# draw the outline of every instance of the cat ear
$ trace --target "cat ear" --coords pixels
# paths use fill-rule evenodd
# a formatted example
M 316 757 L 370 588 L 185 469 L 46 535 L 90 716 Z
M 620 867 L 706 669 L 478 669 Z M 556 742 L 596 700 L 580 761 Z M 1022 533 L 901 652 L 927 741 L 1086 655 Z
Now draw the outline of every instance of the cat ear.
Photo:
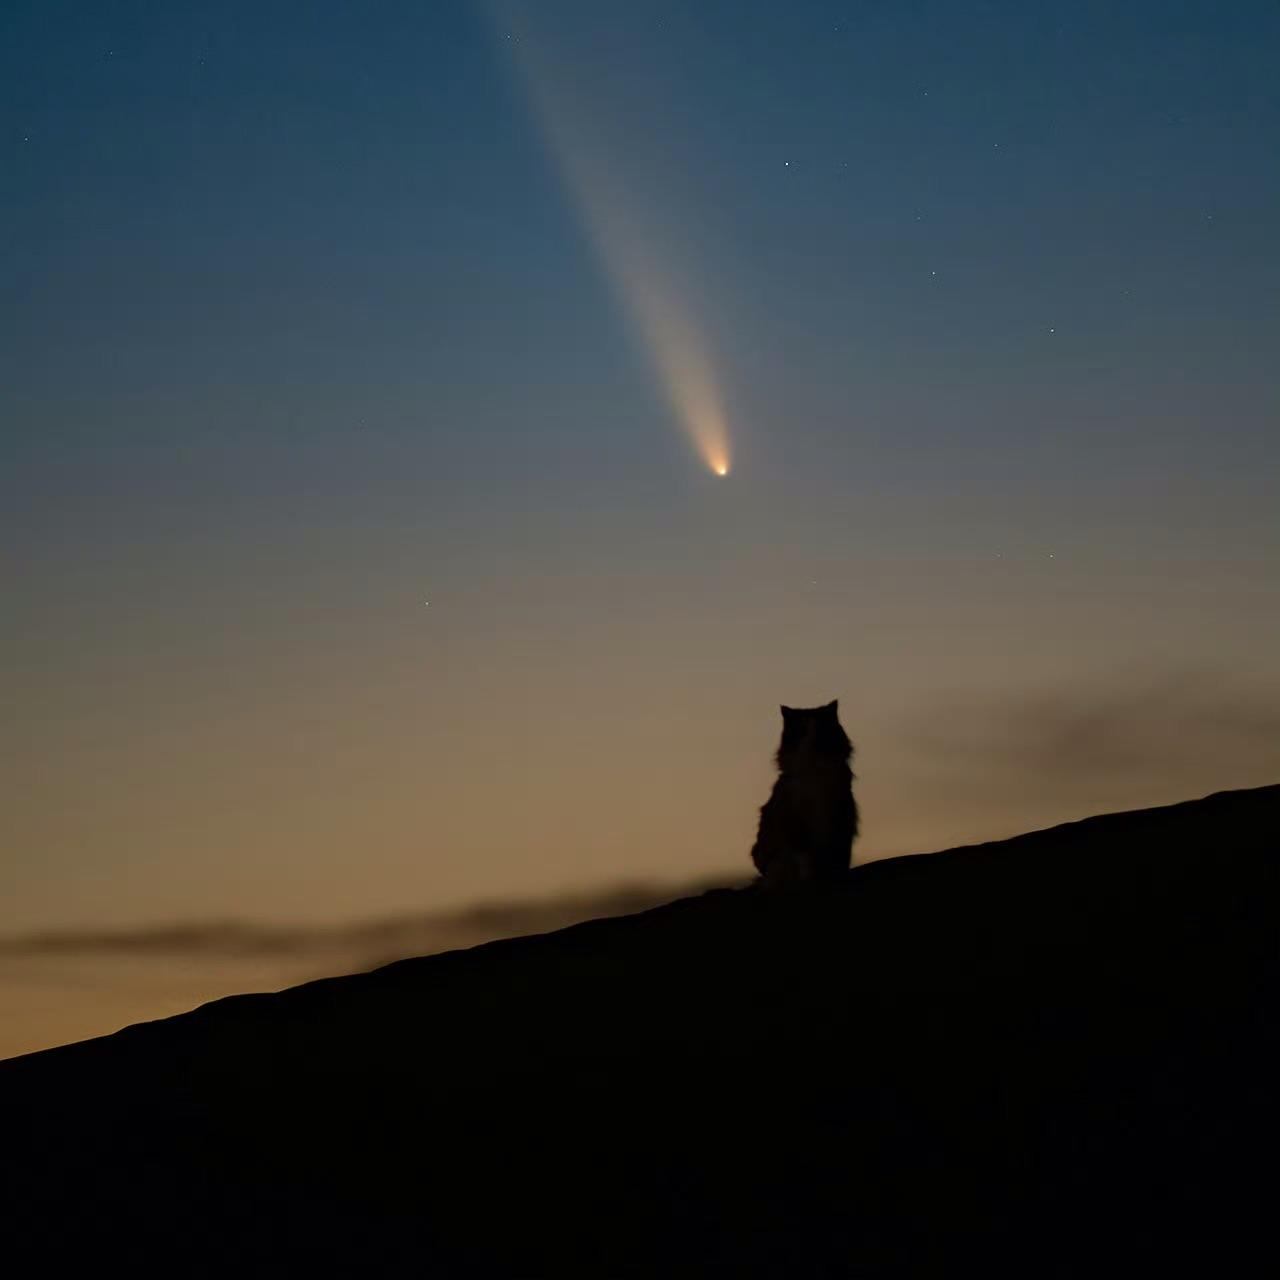
M 780 708 L 781 714 L 785 720 L 793 714 L 793 709 L 783 704 Z
M 838 711 L 838 699 L 833 699 L 824 709 L 828 711 L 833 715 L 836 715 Z

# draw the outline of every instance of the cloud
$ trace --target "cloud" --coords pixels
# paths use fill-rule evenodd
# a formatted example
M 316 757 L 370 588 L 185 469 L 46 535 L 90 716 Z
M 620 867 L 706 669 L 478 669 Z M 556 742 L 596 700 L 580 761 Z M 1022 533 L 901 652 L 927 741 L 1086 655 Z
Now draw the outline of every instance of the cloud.
M 1271 780 L 1280 769 L 1280 689 L 1223 669 L 1200 667 L 1138 672 L 1130 671 L 1088 676 L 1076 684 L 1034 689 L 1013 698 L 967 694 L 945 699 L 906 729 L 907 744 L 922 766 L 942 773 L 978 775 L 1034 786 L 1037 791 L 1100 780 L 1116 785 L 1165 781 L 1202 790 Z
M 113 1032 L 123 1026 L 181 1013 L 203 1003 L 239 993 L 276 990 L 318 978 L 361 972 L 401 959 L 468 947 L 501 938 L 555 930 L 584 920 L 642 911 L 714 886 L 708 883 L 671 886 L 625 885 L 602 891 L 530 901 L 494 902 L 450 912 L 427 913 L 313 927 L 239 922 L 197 922 L 114 930 L 74 929 L 41 932 L 0 941 L 0 1058 Z
M 527 901 L 484 903 L 457 911 L 396 916 L 368 921 L 316 926 L 299 926 L 237 922 L 194 922 L 109 930 L 79 929 L 44 931 L 0 940 L 0 955 L 42 957 L 178 957 L 217 959 L 290 957 L 325 962 L 338 955 L 383 956 L 389 960 L 465 947 L 500 938 L 557 929 L 587 919 L 639 912 L 712 887 L 701 883 L 694 886 L 625 885 L 602 891 Z

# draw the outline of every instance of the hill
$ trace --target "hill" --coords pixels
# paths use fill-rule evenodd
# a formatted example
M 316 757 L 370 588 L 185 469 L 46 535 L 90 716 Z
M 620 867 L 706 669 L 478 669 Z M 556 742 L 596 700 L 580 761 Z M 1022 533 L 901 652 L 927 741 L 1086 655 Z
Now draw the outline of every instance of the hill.
M 5 1256 L 51 1274 L 107 1265 L 133 1275 L 731 1276 L 1249 1274 L 1275 1262 L 1268 1169 L 1274 1164 L 1280 785 L 1088 820 L 992 844 L 867 864 L 829 893 L 776 896 L 722 889 L 633 915 L 415 960 L 267 995 L 239 996 L 103 1038 L 0 1063 Z

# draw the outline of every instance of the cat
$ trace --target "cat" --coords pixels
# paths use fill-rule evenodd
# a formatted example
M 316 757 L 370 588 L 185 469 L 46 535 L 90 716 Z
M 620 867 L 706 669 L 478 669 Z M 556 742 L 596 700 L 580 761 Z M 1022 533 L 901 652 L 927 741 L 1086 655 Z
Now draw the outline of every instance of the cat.
M 852 745 L 838 719 L 838 701 L 817 708 L 799 709 L 782 706 L 783 730 L 776 756 L 779 775 L 760 814 L 758 834 L 750 855 L 765 888 L 841 880 L 851 865 L 851 849 L 859 827 L 858 809 L 852 793 Z

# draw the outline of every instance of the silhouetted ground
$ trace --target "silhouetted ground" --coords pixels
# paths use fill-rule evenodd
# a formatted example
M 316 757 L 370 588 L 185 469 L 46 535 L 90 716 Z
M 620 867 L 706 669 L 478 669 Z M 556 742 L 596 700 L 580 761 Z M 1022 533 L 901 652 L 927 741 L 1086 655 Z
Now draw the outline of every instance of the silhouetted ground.
M 269 995 L 233 997 L 176 1018 L 0 1064 L 0 1149 L 9 1222 L 0 1251 L 23 1275 L 106 1269 L 132 1275 L 627 1276 L 1261 1275 L 1275 1268 L 1274 1195 L 1280 786 L 1152 810 L 1101 817 L 998 843 L 870 864 L 831 893 L 783 897 L 720 890 L 639 914 L 418 960 Z

